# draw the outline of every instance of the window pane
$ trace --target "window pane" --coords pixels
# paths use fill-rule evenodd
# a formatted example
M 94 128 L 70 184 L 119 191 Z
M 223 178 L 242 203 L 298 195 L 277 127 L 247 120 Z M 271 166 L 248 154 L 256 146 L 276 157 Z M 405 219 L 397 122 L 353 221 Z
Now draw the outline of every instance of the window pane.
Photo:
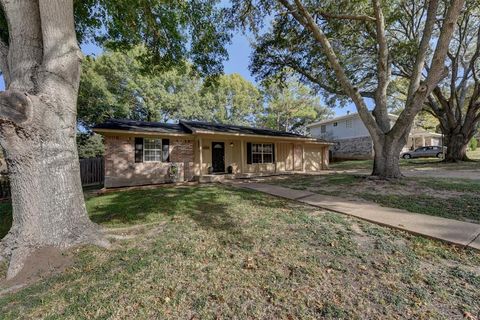
M 273 161 L 273 157 L 271 153 L 265 153 L 263 156 L 263 162 L 266 163 L 272 163 Z
M 261 154 L 255 153 L 254 153 L 252 157 L 252 162 L 255 163 L 262 163 L 262 161 Z
M 263 152 L 266 153 L 272 153 L 273 149 L 272 151 L 273 147 L 272 149 L 272 144 L 264 144 L 263 147 Z
M 144 141 L 144 149 L 145 161 L 161 161 L 161 152 L 162 148 L 161 139 L 149 139 L 145 138 Z
M 262 144 L 253 144 L 253 152 L 259 152 L 261 153 L 263 149 L 262 146 Z

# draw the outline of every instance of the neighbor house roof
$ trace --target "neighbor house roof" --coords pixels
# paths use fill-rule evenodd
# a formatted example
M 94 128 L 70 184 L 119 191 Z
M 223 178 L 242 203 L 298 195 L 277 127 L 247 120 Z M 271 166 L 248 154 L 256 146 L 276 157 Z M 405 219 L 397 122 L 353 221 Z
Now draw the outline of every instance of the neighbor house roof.
M 307 125 L 307 128 L 316 127 L 314 126 L 322 125 L 335 122 L 342 120 L 359 117 L 359 114 L 357 113 L 351 113 L 345 115 L 333 118 L 320 121 Z M 395 120 L 399 117 L 396 115 L 392 114 L 388 114 L 388 115 L 391 120 Z
M 94 127 L 93 130 L 100 133 L 104 132 L 121 131 L 141 133 L 186 134 L 219 134 L 253 136 L 265 136 L 294 139 L 305 139 L 314 142 L 329 143 L 324 140 L 313 138 L 298 134 L 275 130 L 242 126 L 195 121 L 185 121 L 181 120 L 178 124 L 174 124 L 155 122 L 138 121 L 134 120 L 111 119 Z

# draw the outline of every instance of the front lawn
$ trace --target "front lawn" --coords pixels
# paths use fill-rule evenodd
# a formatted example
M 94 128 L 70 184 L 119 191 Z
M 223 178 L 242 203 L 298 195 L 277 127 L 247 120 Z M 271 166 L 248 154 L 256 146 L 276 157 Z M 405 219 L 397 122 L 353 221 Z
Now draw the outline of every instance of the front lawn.
M 430 178 L 418 178 L 410 177 L 395 181 L 383 181 L 366 179 L 366 176 L 361 176 L 349 174 L 333 174 L 310 176 L 293 176 L 273 177 L 265 180 L 264 182 L 302 190 L 308 190 L 316 193 L 343 197 L 353 200 L 365 200 L 375 202 L 387 207 L 399 208 L 412 212 L 438 216 L 476 223 L 480 223 L 480 180 L 473 180 Z
M 316 319 L 405 318 L 442 319 L 461 318 L 464 313 L 477 314 L 479 310 L 480 290 L 480 254 L 472 250 L 464 250 L 334 213 L 320 211 L 312 207 L 250 191 L 220 186 L 200 186 L 184 188 L 161 188 L 153 190 L 118 192 L 87 199 L 87 205 L 92 219 L 127 239 L 116 241 L 114 248 L 108 252 L 94 246 L 77 250 L 74 264 L 64 273 L 42 281 L 16 293 L 0 297 L 0 312 L 2 319 L 33 318 L 66 319 L 162 319 Z
M 434 158 L 402 159 L 400 159 L 400 164 L 401 168 L 410 169 L 416 168 L 423 169 L 463 170 L 480 170 L 480 148 L 476 150 L 467 152 L 468 157 L 474 161 L 453 163 L 445 163 L 440 160 L 442 159 Z M 330 162 L 329 169 L 338 171 L 347 170 L 371 170 L 373 167 L 373 160 L 350 160 L 346 161 Z

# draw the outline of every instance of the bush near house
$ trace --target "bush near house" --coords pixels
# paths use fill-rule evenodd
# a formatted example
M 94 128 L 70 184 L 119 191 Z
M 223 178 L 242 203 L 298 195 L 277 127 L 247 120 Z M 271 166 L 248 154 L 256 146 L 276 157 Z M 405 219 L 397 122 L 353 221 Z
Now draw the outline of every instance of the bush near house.
M 476 151 L 477 149 L 478 144 L 478 140 L 474 137 L 474 139 L 473 137 L 469 144 L 469 149 L 472 151 Z

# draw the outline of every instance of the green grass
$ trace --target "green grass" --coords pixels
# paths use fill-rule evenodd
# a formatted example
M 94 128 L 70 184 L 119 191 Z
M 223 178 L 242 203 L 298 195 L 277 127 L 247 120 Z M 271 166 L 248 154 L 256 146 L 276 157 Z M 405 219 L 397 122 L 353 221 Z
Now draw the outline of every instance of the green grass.
M 334 213 L 321 212 L 317 209 L 255 192 L 219 186 L 201 186 L 185 188 L 162 188 L 151 190 L 112 193 L 87 199 L 87 205 L 92 219 L 102 225 L 134 237 L 115 242 L 112 250 L 106 251 L 96 247 L 77 249 L 74 265 L 64 273 L 42 281 L 16 293 L 0 297 L 1 319 L 111 319 L 185 318 L 190 319 L 237 318 L 314 319 L 411 318 L 448 319 L 462 317 L 463 312 L 477 313 L 480 294 L 478 289 L 480 256 L 476 251 L 458 249 L 435 241 L 413 236 Z
M 447 199 L 439 199 L 431 196 L 425 195 L 382 195 L 365 193 L 359 195 L 363 199 L 378 203 L 384 206 L 407 210 L 411 212 L 443 217 L 453 219 L 457 219 L 480 223 L 480 197 L 464 195 Z
M 433 189 L 438 190 L 442 190 L 462 192 L 480 193 L 480 180 L 460 179 L 453 179 L 431 178 L 408 178 L 413 181 L 414 181 L 423 186 Z
M 475 170 L 480 169 L 480 148 L 474 151 L 468 151 L 466 156 L 475 161 L 470 162 L 448 163 L 443 163 L 439 158 L 423 158 L 404 160 L 406 159 L 400 159 L 400 166 L 404 168 L 438 168 L 450 170 L 462 169 L 463 170 Z M 371 170 L 373 167 L 373 160 L 349 160 L 347 161 L 331 162 L 329 166 L 330 170 Z
M 480 180 L 459 179 L 427 178 L 416 178 L 412 177 L 394 181 L 384 181 L 368 180 L 361 176 L 356 176 L 349 174 L 331 174 L 319 176 L 296 176 L 270 179 L 267 183 L 276 184 L 295 189 L 312 191 L 321 194 L 362 199 L 378 203 L 383 206 L 404 209 L 411 212 L 419 213 L 478 223 L 480 223 Z

